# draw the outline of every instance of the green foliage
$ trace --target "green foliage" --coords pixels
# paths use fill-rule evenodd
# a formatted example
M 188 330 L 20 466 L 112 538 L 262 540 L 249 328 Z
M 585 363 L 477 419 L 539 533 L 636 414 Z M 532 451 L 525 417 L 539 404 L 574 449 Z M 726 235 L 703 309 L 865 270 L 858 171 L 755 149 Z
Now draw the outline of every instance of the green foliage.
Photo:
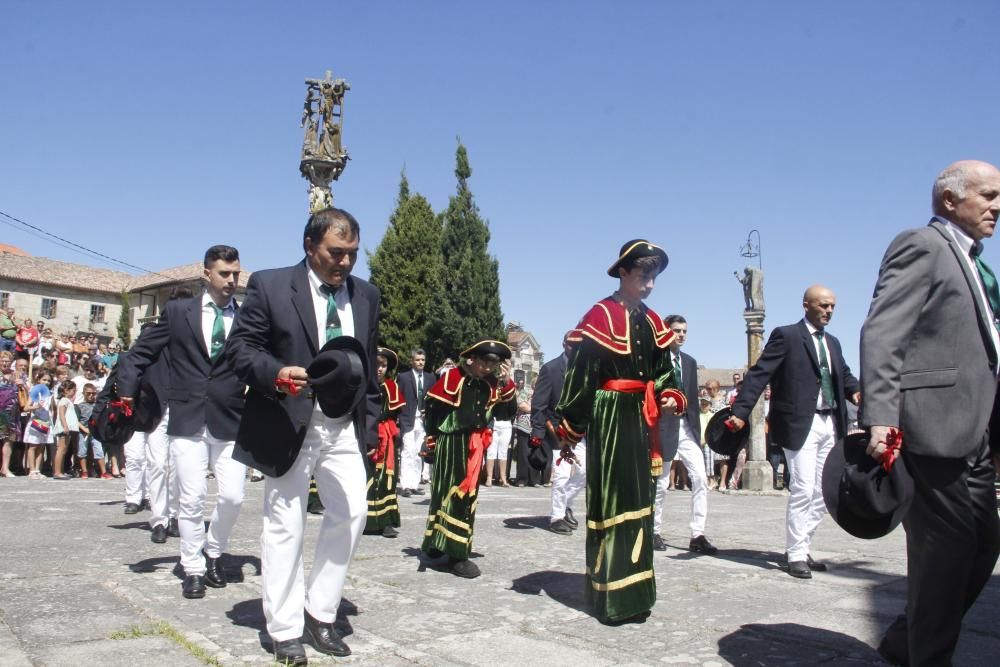
M 427 346 L 432 298 L 442 290 L 441 222 L 435 217 L 432 207 L 422 195 L 410 193 L 408 182 L 403 172 L 396 205 L 384 236 L 374 252 L 367 253 L 371 282 L 381 290 L 380 344 L 395 350 L 404 363 L 413 348 L 423 348 Z M 429 361 L 434 364 L 434 358 L 430 356 Z
M 130 331 L 131 318 L 130 317 L 130 303 L 128 293 L 123 289 L 120 296 L 121 302 L 121 311 L 117 325 L 117 331 L 118 337 L 122 344 L 122 349 L 124 350 L 129 348 L 131 342 Z
M 442 229 L 441 248 L 444 264 L 443 277 L 443 290 L 436 292 L 431 309 L 430 336 L 427 346 L 433 358 L 438 361 L 447 356 L 454 358 L 463 349 L 481 339 L 487 338 L 505 340 L 499 293 L 498 260 L 487 252 L 490 234 L 487 222 L 482 219 L 468 184 L 472 172 L 464 145 L 459 141 L 456 156 L 455 174 L 458 182 L 456 194 L 450 198 L 448 208 L 440 216 Z

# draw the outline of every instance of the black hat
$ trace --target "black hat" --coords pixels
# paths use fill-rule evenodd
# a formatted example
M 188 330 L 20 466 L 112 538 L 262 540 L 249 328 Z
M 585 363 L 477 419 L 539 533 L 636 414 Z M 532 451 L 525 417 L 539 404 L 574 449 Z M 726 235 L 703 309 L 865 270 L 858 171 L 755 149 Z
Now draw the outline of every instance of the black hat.
M 870 439 L 868 433 L 859 432 L 848 436 L 835 444 L 825 461 L 822 481 L 824 501 L 831 516 L 849 534 L 864 539 L 875 539 L 886 535 L 896 528 L 910 507 L 914 493 L 914 484 L 902 458 L 897 458 L 888 473 L 881 464 L 865 452 Z
M 619 277 L 618 272 L 618 268 L 624 264 L 629 266 L 638 258 L 649 256 L 656 256 L 660 258 L 660 264 L 657 274 L 661 273 L 667 266 L 669 260 L 667 254 L 662 248 L 643 239 L 634 239 L 626 243 L 621 247 L 618 259 L 608 270 L 608 275 L 615 278 Z
M 377 355 L 385 358 L 387 362 L 386 374 L 387 376 L 395 372 L 398 366 L 398 355 L 392 350 L 385 347 L 377 347 Z
M 337 418 L 350 414 L 361 402 L 365 395 L 368 375 L 368 361 L 361 343 L 355 338 L 348 336 L 340 336 L 327 342 L 307 368 L 309 380 L 323 413 L 328 417 Z
M 540 471 L 544 471 L 547 465 L 547 456 L 543 446 L 530 446 L 528 454 L 528 464 L 534 469 Z
M 736 432 L 732 431 L 726 426 L 725 421 L 734 415 L 730 407 L 723 407 L 710 418 L 705 430 L 705 440 L 711 450 L 721 455 L 730 456 L 737 452 L 749 442 L 749 429 L 745 427 Z
M 96 404 L 89 422 L 91 432 L 96 439 L 106 446 L 121 446 L 128 442 L 133 436 L 136 431 L 134 417 L 134 412 L 131 406 L 127 406 L 115 397 L 105 397 L 105 402 Z
M 503 342 L 492 340 L 482 340 L 461 352 L 461 357 L 478 357 L 492 354 L 497 356 L 502 360 L 510 359 L 512 354 L 511 348 Z

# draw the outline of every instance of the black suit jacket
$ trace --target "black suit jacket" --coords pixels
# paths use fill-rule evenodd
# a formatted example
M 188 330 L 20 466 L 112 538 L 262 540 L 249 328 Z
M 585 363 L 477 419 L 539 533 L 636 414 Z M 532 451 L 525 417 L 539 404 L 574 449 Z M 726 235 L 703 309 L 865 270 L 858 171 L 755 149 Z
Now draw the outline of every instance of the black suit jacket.
M 406 402 L 399 415 L 399 424 L 401 432 L 408 432 L 413 429 L 418 406 L 418 400 L 416 388 L 416 383 L 412 368 L 398 374 L 396 380 Z M 437 377 L 424 369 L 423 374 L 423 391 L 424 395 L 437 381 Z
M 802 449 L 816 411 L 817 399 L 821 390 L 819 362 L 814 343 L 803 319 L 795 324 L 775 328 L 756 364 L 746 373 L 739 395 L 732 408 L 734 415 L 746 421 L 765 386 L 770 382 L 769 430 L 774 443 L 790 450 Z M 837 436 L 843 438 L 847 428 L 846 403 L 861 387 L 844 360 L 839 341 L 827 331 L 825 337 L 837 405 L 832 413 Z
M 560 356 L 544 364 L 540 369 L 532 397 L 531 404 L 531 413 L 532 437 L 538 437 L 544 439 L 554 450 L 560 447 L 559 443 L 546 426 L 546 422 L 552 421 L 553 427 L 559 423 L 555 415 L 555 409 L 561 394 L 567 368 L 567 358 L 565 354 L 560 354 Z
M 233 371 L 224 354 L 220 354 L 214 361 L 210 358 L 202 330 L 202 294 L 188 299 L 179 299 L 168 302 L 156 325 L 145 330 L 121 361 L 118 379 L 118 395 L 137 397 L 143 376 L 165 351 L 169 354 L 167 401 L 169 406 L 168 435 L 179 437 L 194 436 L 206 425 L 212 436 L 224 440 L 235 440 L 244 404 L 245 386 Z M 238 327 L 241 312 L 238 308 L 232 330 Z
M 246 297 L 237 323 L 226 344 L 225 354 L 240 379 L 247 383 L 246 409 L 240 424 L 233 457 L 271 476 L 281 476 L 289 470 L 297 457 L 313 413 L 315 399 L 311 391 L 305 390 L 294 396 L 277 392 L 274 383 L 281 368 L 287 366 L 308 367 L 320 349 L 317 324 L 306 260 L 291 267 L 254 272 L 248 284 Z M 352 415 L 361 453 L 377 445 L 377 420 L 381 410 L 381 393 L 375 376 L 379 310 L 379 291 L 361 278 L 348 277 L 347 282 L 356 336 L 368 356 L 369 374 L 366 398 Z
M 676 453 L 679 442 L 679 425 L 681 419 L 686 419 L 696 442 L 700 445 L 701 433 L 701 427 L 699 407 L 697 368 L 697 362 L 692 356 L 680 351 L 683 386 L 683 391 L 687 400 L 687 408 L 685 414 L 681 416 L 675 415 L 672 410 L 663 410 L 659 422 L 662 455 L 664 461 L 670 461 Z

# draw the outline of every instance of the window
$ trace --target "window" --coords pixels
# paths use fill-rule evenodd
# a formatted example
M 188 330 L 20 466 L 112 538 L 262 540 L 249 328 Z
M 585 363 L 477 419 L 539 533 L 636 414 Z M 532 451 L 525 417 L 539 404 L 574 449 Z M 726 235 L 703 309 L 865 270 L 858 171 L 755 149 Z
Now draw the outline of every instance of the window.
M 105 306 L 96 304 L 90 306 L 90 321 L 96 323 L 105 323 Z
M 0 292 L 0 308 L 5 309 L 5 310 L 9 307 L 10 293 L 6 292 Z
M 42 298 L 41 305 L 41 317 L 46 320 L 54 319 L 57 315 L 57 299 Z

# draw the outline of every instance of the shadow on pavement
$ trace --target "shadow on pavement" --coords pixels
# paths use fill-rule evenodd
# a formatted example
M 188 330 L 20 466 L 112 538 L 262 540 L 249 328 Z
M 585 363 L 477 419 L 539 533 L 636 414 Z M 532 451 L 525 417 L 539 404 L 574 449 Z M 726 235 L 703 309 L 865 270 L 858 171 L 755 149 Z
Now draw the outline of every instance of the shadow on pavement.
M 114 525 L 109 525 L 106 527 L 118 530 L 125 530 L 138 529 L 150 532 L 151 530 L 148 521 L 135 521 L 127 523 Z
M 687 545 L 675 545 L 668 543 L 668 546 L 683 551 L 680 553 L 668 556 L 669 559 L 682 561 L 700 558 L 712 558 L 731 561 L 755 566 L 768 570 L 782 570 L 785 558 L 783 553 L 744 549 L 720 549 L 716 554 L 709 556 L 700 553 L 687 550 Z
M 583 574 L 548 570 L 532 573 L 523 577 L 513 580 L 511 590 L 522 594 L 533 595 L 547 594 L 551 599 L 573 609 L 592 615 L 592 609 L 586 602 L 584 596 L 585 578 Z
M 249 628 L 257 631 L 259 643 L 262 649 L 270 653 L 273 649 L 273 644 L 266 628 L 266 620 L 263 610 L 261 597 L 235 603 L 231 610 L 226 612 L 226 617 L 236 626 Z M 355 616 L 359 613 L 357 606 L 349 600 L 342 598 L 338 611 L 337 618 L 334 624 L 336 630 L 343 637 L 353 635 L 353 628 L 346 616 Z
M 135 563 L 126 564 L 130 571 L 137 573 L 151 573 L 163 568 L 158 566 L 172 565 L 172 571 L 178 578 L 183 579 L 183 570 L 179 567 L 180 555 L 174 555 L 172 556 L 167 556 L 144 559 Z
M 519 530 L 536 528 L 541 529 L 548 530 L 549 526 L 551 520 L 549 516 L 526 516 L 522 517 L 512 517 L 502 520 L 506 528 Z
M 841 665 L 882 663 L 874 648 L 851 636 L 828 630 L 790 623 L 774 624 L 747 624 L 719 639 L 718 644 L 720 657 L 737 667 L 747 667 L 763 665 L 775 665 L 790 666 L 795 665 L 812 666 L 820 663 Z

